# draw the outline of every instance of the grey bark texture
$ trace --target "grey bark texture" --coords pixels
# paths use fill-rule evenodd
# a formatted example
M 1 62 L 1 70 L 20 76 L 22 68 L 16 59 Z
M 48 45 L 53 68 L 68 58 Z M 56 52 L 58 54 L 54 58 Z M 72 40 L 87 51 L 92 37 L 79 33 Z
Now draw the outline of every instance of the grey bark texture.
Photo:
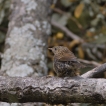
M 15 77 L 25 77 L 27 76 L 35 78 L 36 76 L 40 76 L 47 75 L 47 71 L 48 71 L 46 63 L 47 59 L 46 57 L 47 53 L 46 54 L 47 46 L 47 40 L 49 35 L 51 31 L 50 18 L 50 11 L 51 13 L 50 7 L 53 1 L 54 0 L 12 0 L 11 5 L 11 14 L 9 18 L 9 25 L 8 32 L 6 37 L 4 54 L 3 57 L 2 61 L 1 70 L 0 74 L 6 76 Z M 7 106 L 19 106 L 17 105 L 26 106 L 33 106 L 36 104 L 14 104 L 0 103 L 0 105 Z
M 37 102 L 43 102 L 51 104 L 58 104 L 77 103 L 102 103 L 102 104 L 106 103 L 106 79 L 91 79 L 87 77 L 89 76 L 96 76 L 98 72 L 98 75 L 106 71 L 106 63 L 105 63 L 100 66 L 99 66 L 92 70 L 93 72 L 89 71 L 90 73 L 84 74 L 84 78 L 82 77 L 71 77 L 73 78 L 67 77 L 63 78 L 47 76 L 43 77 L 30 78 L 26 77 L 6 77 L 0 76 L 0 101 L 12 103 L 16 103 Z M 97 71 L 95 72 L 93 71 Z M 89 74 L 91 73 L 91 75 Z
M 36 76 L 40 76 L 47 75 L 46 57 L 47 43 L 47 39 L 51 31 L 49 20 L 50 6 L 52 2 L 47 0 L 12 0 L 11 6 L 11 10 L 12 12 L 9 18 L 10 19 L 8 31 L 6 39 L 6 45 L 2 62 L 1 70 L 3 75 L 14 76 L 19 76 L 23 77 L 27 76 L 31 76 L 35 77 Z
M 17 103 L 36 102 L 43 102 L 51 104 L 59 104 L 76 103 L 106 103 L 106 80 L 104 79 L 88 79 L 79 77 L 69 78 L 64 78 L 52 77 L 46 76 L 48 77 L 39 77 L 34 79 L 26 77 L 22 78 L 23 77 L 17 78 L 19 77 L 14 78 L 10 77 L 0 77 L 0 101 L 2 101 L 11 103 L 17 102 Z

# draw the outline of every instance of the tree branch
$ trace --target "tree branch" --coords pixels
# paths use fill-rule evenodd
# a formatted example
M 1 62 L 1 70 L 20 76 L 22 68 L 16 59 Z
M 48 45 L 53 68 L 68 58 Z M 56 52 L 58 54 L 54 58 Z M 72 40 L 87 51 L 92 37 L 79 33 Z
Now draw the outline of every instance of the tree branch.
M 106 70 L 106 63 L 103 64 L 89 71 L 82 75 L 81 76 L 81 77 L 86 78 L 96 78 L 100 76 L 100 74 L 104 73 Z
M 50 77 L 46 76 L 48 77 L 34 78 L 36 79 L 29 78 L 13 77 L 15 78 L 7 77 L 0 77 L 0 101 L 5 102 L 10 102 L 8 103 L 15 102 L 23 103 L 28 102 L 44 102 L 52 104 L 59 104 L 76 103 L 106 103 L 106 80 L 104 79 L 84 79 L 79 77 L 69 78 L 64 78 L 64 79 L 56 77 Z
M 100 65 L 101 65 L 101 64 L 94 61 L 90 61 L 82 59 L 78 59 L 79 61 L 85 64 L 92 65 L 96 67 Z
M 63 78 L 46 76 L 42 77 L 37 77 L 33 79 L 32 78 L 24 77 L 6 77 L 0 76 L 0 101 L 5 102 L 13 103 L 17 102 L 17 103 L 36 102 L 43 102 L 51 104 L 58 104 L 77 103 L 106 103 L 106 80 L 104 79 L 85 79 L 89 77 L 94 77 L 100 73 L 106 71 L 106 63 L 103 64 L 84 74 L 80 77 L 67 77 Z

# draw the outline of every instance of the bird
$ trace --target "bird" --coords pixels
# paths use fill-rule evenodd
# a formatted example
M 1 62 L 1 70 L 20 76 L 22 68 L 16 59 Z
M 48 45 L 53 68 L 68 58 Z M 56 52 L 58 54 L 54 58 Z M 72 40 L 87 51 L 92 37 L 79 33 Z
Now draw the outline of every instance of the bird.
M 53 60 L 53 66 L 54 70 L 58 77 L 73 77 L 78 76 L 77 71 L 78 73 L 79 69 L 84 67 L 86 66 L 81 63 L 80 62 L 77 58 L 67 47 L 63 46 L 55 46 L 51 48 L 47 48 L 52 51 L 54 55 Z

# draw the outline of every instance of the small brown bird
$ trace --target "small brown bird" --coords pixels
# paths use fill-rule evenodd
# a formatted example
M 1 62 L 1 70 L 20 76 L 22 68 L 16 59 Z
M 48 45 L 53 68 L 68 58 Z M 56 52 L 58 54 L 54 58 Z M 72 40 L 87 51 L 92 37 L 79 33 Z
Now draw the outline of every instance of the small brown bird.
M 77 76 L 77 73 L 79 69 L 84 67 L 84 65 L 78 61 L 74 54 L 66 47 L 62 46 L 56 46 L 52 48 L 49 48 L 50 51 L 51 49 L 54 54 L 53 66 L 55 71 L 57 75 L 57 76 L 62 77 L 72 77 Z

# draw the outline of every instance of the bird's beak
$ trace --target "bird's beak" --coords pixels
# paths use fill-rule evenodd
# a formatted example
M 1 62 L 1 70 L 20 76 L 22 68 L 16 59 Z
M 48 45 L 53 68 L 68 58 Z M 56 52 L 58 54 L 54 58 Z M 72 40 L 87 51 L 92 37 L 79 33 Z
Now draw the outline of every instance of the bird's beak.
M 50 50 L 52 50 L 52 48 L 47 48 Z

